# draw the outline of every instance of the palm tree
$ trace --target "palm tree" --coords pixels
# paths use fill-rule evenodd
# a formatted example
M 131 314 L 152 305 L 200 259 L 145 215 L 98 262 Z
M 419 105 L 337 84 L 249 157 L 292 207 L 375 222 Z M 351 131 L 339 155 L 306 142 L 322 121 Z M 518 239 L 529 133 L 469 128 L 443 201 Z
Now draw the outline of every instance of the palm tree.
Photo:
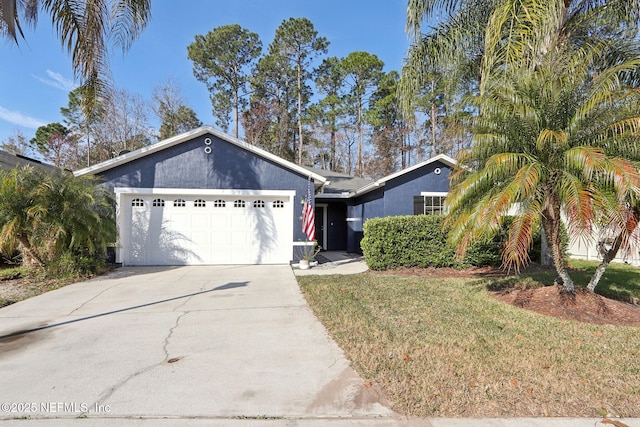
M 32 219 L 33 230 L 32 239 L 38 242 L 40 247 L 48 247 L 49 259 L 69 251 L 77 255 L 90 256 L 97 254 L 105 254 L 107 246 L 116 241 L 115 203 L 108 190 L 99 184 L 95 177 L 75 177 L 72 173 L 62 172 L 60 174 L 47 176 L 34 191 L 36 202 L 26 211 Z
M 0 33 L 18 44 L 18 36 L 24 37 L 22 26 L 23 22 L 34 25 L 37 23 L 39 11 L 49 14 L 62 44 L 71 55 L 73 69 L 76 76 L 81 78 L 82 84 L 88 88 L 90 102 L 85 108 L 88 112 L 93 107 L 92 103 L 105 93 L 106 82 L 104 77 L 108 75 L 108 40 L 112 40 L 116 46 L 126 51 L 144 28 L 150 16 L 151 0 L 86 0 L 82 1 L 62 0 L 55 1 L 51 0 L 3 0 L 0 4 Z
M 19 248 L 23 251 L 23 260 L 28 264 L 32 263 L 44 267 L 44 262 L 32 246 L 30 237 L 34 228 L 32 219 L 28 213 L 29 208 L 33 206 L 35 202 L 34 190 L 46 177 L 46 173 L 39 169 L 17 167 L 10 171 L 0 171 L 0 225 L 0 253 L 11 254 Z
M 620 77 L 634 71 L 640 64 L 640 49 L 632 43 L 636 50 L 623 62 L 594 74 L 594 62 L 599 62 L 600 56 L 576 55 L 574 51 L 549 56 L 534 69 L 524 68 L 514 69 L 499 78 L 487 80 L 482 96 L 476 98 L 479 113 L 473 128 L 474 146 L 462 155 L 447 202 L 451 210 L 452 239 L 460 244 L 459 248 L 462 253 L 470 241 L 493 234 L 512 206 L 520 207 L 511 225 L 503 254 L 505 266 L 517 269 L 527 262 L 533 229 L 538 225 L 542 226 L 552 253 L 555 268 L 567 291 L 573 291 L 574 285 L 568 274 L 562 253 L 561 234 L 562 214 L 567 216 L 571 236 L 586 237 L 592 230 L 594 225 L 616 212 L 620 203 L 640 193 L 640 173 L 632 162 L 616 154 L 637 152 L 636 133 L 640 125 L 640 115 L 636 108 L 640 99 L 638 92 L 630 89 Z
M 444 65 L 458 63 L 462 60 L 482 62 L 483 58 L 489 57 L 488 65 L 498 58 L 492 56 L 499 46 L 502 54 L 501 59 L 507 63 L 532 60 L 531 54 L 541 55 L 551 51 L 555 43 L 577 45 L 588 39 L 623 33 L 636 34 L 640 20 L 640 6 L 636 0 L 408 0 L 407 15 L 407 30 L 413 39 L 414 45 L 409 54 L 418 66 L 433 59 Z M 424 36 L 421 32 L 426 22 L 434 29 Z M 534 42 L 538 49 L 531 50 L 529 42 Z M 530 50 L 526 56 L 524 50 Z
M 461 154 L 459 166 L 448 201 L 452 212 L 453 240 L 460 243 L 461 253 L 474 238 L 493 234 L 511 205 L 518 204 L 520 209 L 511 227 L 504 253 L 505 266 L 518 268 L 526 262 L 533 228 L 539 223 L 544 229 L 557 271 L 568 291 L 573 291 L 573 283 L 567 272 L 561 252 L 561 214 L 569 215 L 571 233 L 580 237 L 592 231 L 593 224 L 611 220 L 620 204 L 638 193 L 638 170 L 628 159 L 637 157 L 636 132 L 640 123 L 636 110 L 640 49 L 636 41 L 640 10 L 636 0 L 503 0 L 481 1 L 409 0 L 408 28 L 414 35 L 416 43 L 409 53 L 407 77 L 420 84 L 422 66 L 465 67 L 475 73 L 478 83 L 473 106 L 478 117 L 473 126 L 474 146 Z M 422 37 L 420 31 L 424 19 L 432 17 L 442 10 L 447 17 L 432 34 Z
M 0 225 L 0 252 L 7 253 L 20 249 L 27 261 L 42 267 L 64 253 L 83 256 L 91 256 L 105 253 L 107 245 L 116 241 L 115 206 L 113 198 L 105 187 L 98 185 L 96 178 L 75 177 L 71 174 L 61 170 L 49 174 L 39 169 L 18 167 L 10 171 L 0 171 Z

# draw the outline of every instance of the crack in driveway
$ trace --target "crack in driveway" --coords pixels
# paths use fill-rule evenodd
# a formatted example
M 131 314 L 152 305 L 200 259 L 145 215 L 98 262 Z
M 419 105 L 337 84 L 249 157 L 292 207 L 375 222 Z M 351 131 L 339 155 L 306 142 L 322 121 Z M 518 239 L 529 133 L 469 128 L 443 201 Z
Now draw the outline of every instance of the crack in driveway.
M 139 370 L 128 376 L 110 388 L 97 399 L 91 407 L 93 408 L 105 404 L 107 399 L 108 399 L 127 383 L 135 378 L 148 372 L 157 367 L 162 365 L 168 361 L 169 359 L 168 345 L 171 338 L 175 331 L 178 327 L 182 318 L 191 312 L 189 311 L 183 311 L 177 316 L 173 325 L 164 339 L 162 349 L 164 356 L 162 361 L 151 364 Z M 82 414 L 87 416 L 87 413 Z
M 77 307 L 67 314 L 67 316 L 71 316 L 74 313 L 82 309 L 86 305 L 95 300 L 101 296 L 108 291 L 118 286 L 123 285 L 121 284 L 123 283 L 119 282 L 115 284 L 104 289 L 97 294 L 85 301 Z

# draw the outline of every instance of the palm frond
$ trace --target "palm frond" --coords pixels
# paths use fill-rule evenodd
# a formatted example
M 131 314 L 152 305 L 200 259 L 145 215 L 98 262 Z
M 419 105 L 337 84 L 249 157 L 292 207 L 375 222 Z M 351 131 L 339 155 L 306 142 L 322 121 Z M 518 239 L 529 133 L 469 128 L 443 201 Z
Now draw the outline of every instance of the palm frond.
M 532 202 L 522 205 L 517 215 L 515 215 L 509 227 L 508 234 L 503 249 L 503 267 L 509 271 L 513 269 L 518 273 L 521 267 L 525 266 L 530 262 L 529 253 L 533 239 L 533 233 L 536 226 L 538 226 L 541 213 L 541 208 L 538 200 L 533 200 Z

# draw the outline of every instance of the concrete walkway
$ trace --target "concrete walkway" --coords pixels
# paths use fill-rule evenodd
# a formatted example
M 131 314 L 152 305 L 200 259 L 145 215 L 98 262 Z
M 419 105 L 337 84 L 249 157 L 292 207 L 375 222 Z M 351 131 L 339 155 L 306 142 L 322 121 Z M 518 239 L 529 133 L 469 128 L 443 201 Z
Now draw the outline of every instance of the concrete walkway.
M 362 255 L 352 254 L 342 251 L 326 251 L 320 253 L 318 256 L 323 262 L 307 270 L 301 270 L 294 265 L 294 273 L 299 276 L 310 275 L 347 274 L 352 274 L 361 273 L 369 270 Z

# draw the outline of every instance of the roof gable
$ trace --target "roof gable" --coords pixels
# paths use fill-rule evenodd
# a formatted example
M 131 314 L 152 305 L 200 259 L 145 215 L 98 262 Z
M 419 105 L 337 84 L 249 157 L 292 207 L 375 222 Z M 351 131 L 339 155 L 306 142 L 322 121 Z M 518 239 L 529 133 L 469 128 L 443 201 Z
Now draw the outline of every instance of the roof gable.
M 198 128 L 142 148 L 74 172 L 75 176 L 80 176 L 90 174 L 98 174 L 105 171 L 172 147 L 206 134 L 210 134 L 220 139 L 258 156 L 263 158 L 301 175 L 312 178 L 317 183 L 323 184 L 326 180 L 323 176 L 279 157 L 255 146 L 217 130 L 209 126 L 203 126 Z
M 355 192 L 354 197 L 374 190 L 385 185 L 387 182 L 405 175 L 425 167 L 435 162 L 440 162 L 452 168 L 456 165 L 456 161 L 452 158 L 446 155 L 440 154 L 420 163 L 392 174 L 386 176 L 370 184 L 360 188 Z

